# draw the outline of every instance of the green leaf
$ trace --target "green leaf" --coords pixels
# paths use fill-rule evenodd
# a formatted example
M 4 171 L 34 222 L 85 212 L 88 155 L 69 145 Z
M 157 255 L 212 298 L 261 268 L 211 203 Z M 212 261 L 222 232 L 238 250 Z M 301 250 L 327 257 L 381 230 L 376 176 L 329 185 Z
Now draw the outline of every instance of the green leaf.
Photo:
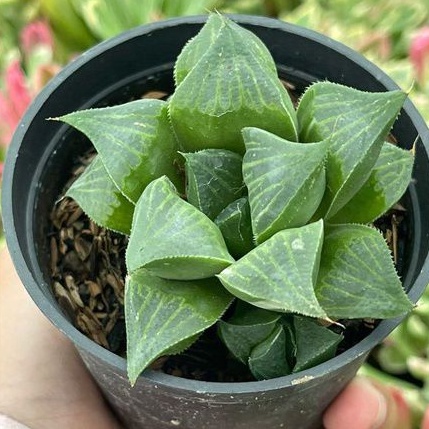
M 186 160 L 185 167 L 187 182 L 186 192 L 188 202 L 195 206 L 212 220 L 229 204 L 239 198 L 243 193 L 244 187 L 242 175 L 242 157 L 235 153 L 227 150 L 217 149 L 208 149 L 193 153 L 181 153 Z
M 338 345 L 342 340 L 343 336 L 335 333 L 319 324 L 314 320 L 304 317 L 294 316 L 294 322 L 296 342 L 297 346 L 296 361 L 293 371 L 294 373 L 313 367 L 330 359 L 335 356 Z
M 121 194 L 107 173 L 99 156 L 97 156 L 86 169 L 82 175 L 75 181 L 67 191 L 66 196 L 75 200 L 86 214 L 97 224 L 107 228 L 127 235 L 130 233 L 133 214 L 135 206 Z
M 197 35 L 188 41 L 177 58 L 174 70 L 174 75 L 176 87 L 182 82 L 192 69 L 200 60 L 215 41 L 217 39 L 219 31 L 222 27 L 224 18 L 220 15 L 215 13 L 209 16 L 206 23 Z
M 314 317 L 327 318 L 326 314 L 317 301 L 314 290 L 314 286 L 318 273 L 323 237 L 323 221 L 321 221 L 298 228 L 280 231 L 272 237 L 221 272 L 218 276 L 224 286 L 235 296 L 256 306 L 270 310 L 296 313 Z
M 407 95 L 400 91 L 393 91 L 381 93 L 369 93 L 329 82 L 319 82 L 310 86 L 301 99 L 297 113 L 300 126 L 300 133 L 301 141 L 308 141 L 329 140 L 330 144 L 326 168 L 327 180 L 327 189 L 322 204 L 323 211 L 319 215 L 329 218 L 337 213 L 367 181 L 380 153 L 381 148 L 388 133 L 402 106 Z
M 228 321 L 219 320 L 218 325 L 219 336 L 232 354 L 243 363 L 247 364 L 253 348 L 258 344 L 265 340 L 273 331 L 282 314 L 255 307 L 242 301 L 238 301 L 235 311 L 232 317 Z
M 404 193 L 411 180 L 412 171 L 414 160 L 412 153 L 399 148 L 390 143 L 386 142 L 383 146 L 380 155 L 368 180 L 362 187 L 343 208 L 338 211 L 330 220 L 334 223 L 370 223 L 381 216 L 399 200 Z
M 69 0 L 60 3 L 62 7 L 66 3 L 72 3 L 74 8 L 79 14 L 79 20 L 85 23 L 87 28 L 100 40 L 104 40 L 115 36 L 129 29 L 152 21 L 154 15 L 158 12 L 157 8 L 158 0 L 145 0 L 144 8 L 133 0 L 109 0 L 108 2 L 96 0 L 89 1 L 83 0 Z M 61 9 L 65 21 L 65 12 Z M 46 4 L 46 1 L 41 2 Z
M 257 243 L 261 243 L 282 229 L 298 227 L 306 224 L 311 218 L 322 200 L 325 190 L 325 170 L 324 165 L 328 146 L 326 142 L 322 142 L 310 144 L 299 144 L 287 141 L 268 132 L 255 128 L 244 128 L 243 133 L 246 150 L 243 160 L 243 171 L 244 181 L 248 189 L 253 231 Z
M 127 268 L 130 273 L 144 267 L 157 276 L 168 279 L 189 280 L 211 277 L 218 273 L 234 261 L 228 252 L 223 238 L 219 229 L 213 222 L 197 209 L 179 197 L 173 185 L 165 175 L 149 184 L 138 201 L 133 218 L 132 229 L 126 255 Z
M 126 197 L 132 201 L 136 202 L 146 186 L 153 180 L 163 175 L 167 175 L 180 189 L 184 186 L 176 168 L 179 158 L 177 151 L 177 143 L 169 124 L 167 103 L 159 100 L 146 99 L 135 101 L 118 106 L 78 111 L 59 118 L 81 131 L 92 141 L 107 171 L 116 185 Z
M 161 10 L 161 16 L 171 17 L 175 17 L 189 15 L 194 15 L 206 13 L 209 9 L 213 8 L 214 4 L 217 0 L 195 0 L 191 2 L 184 0 L 162 0 L 161 2 L 157 1 Z
M 251 224 L 250 208 L 247 197 L 243 197 L 229 204 L 219 215 L 215 220 L 216 225 L 218 226 L 223 236 L 228 249 L 231 255 L 237 259 L 243 256 L 255 247 L 253 240 L 253 234 Z
M 274 378 L 284 376 L 290 374 L 291 370 L 287 360 L 286 349 L 287 342 L 285 333 L 282 325 L 278 325 L 274 332 L 265 340 L 254 348 L 249 359 L 249 368 L 256 379 L 261 380 Z
M 170 101 L 170 118 L 180 145 L 184 151 L 191 152 L 206 148 L 222 148 L 243 154 L 244 148 L 241 133 L 242 127 L 253 126 L 265 129 L 290 140 L 297 140 L 297 131 L 296 116 L 290 97 L 278 78 L 273 59 L 265 46 L 252 33 L 236 24 L 225 17 L 221 17 L 222 24 L 215 39 L 208 47 L 205 53 L 191 70 L 177 88 Z M 198 35 L 192 46 L 198 46 Z
M 348 224 L 332 226 L 327 229 L 322 253 L 320 269 L 316 289 L 316 294 L 321 305 L 330 317 L 339 319 L 344 318 L 350 319 L 357 318 L 390 318 L 400 316 L 412 309 L 412 304 L 408 299 L 397 276 L 389 250 L 383 237 L 379 232 L 369 226 Z
M 191 344 L 192 340 L 197 338 L 197 335 L 215 323 L 227 309 L 233 299 L 214 278 L 197 281 L 176 281 L 162 279 L 152 275 L 147 270 L 140 270 L 127 277 L 125 289 L 125 311 L 127 342 L 127 364 L 129 380 L 134 384 L 139 374 L 152 362 L 157 358 L 167 353 L 176 352 Z
M 178 342 L 178 343 L 168 348 L 161 354 L 165 355 L 175 355 L 179 354 L 183 352 L 187 349 L 193 344 L 197 341 L 201 334 L 201 332 L 200 332 L 196 334 Z M 158 278 L 159 280 L 171 282 L 175 282 L 176 281 Z M 199 280 L 197 281 L 188 281 L 191 282 L 196 282 L 201 281 Z

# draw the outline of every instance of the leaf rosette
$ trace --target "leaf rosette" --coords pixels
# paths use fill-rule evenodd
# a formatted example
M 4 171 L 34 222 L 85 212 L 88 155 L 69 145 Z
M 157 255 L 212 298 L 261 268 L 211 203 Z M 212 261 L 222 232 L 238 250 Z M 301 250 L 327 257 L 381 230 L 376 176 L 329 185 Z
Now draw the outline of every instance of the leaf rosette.
M 213 14 L 202 29 L 183 49 L 173 69 L 176 86 L 168 101 L 140 100 L 112 107 L 75 112 L 60 118 L 85 133 L 99 154 L 67 192 L 97 224 L 130 236 L 126 253 L 127 275 L 125 297 L 128 373 L 132 383 L 158 357 L 183 351 L 214 325 L 233 358 L 246 365 L 256 379 L 274 378 L 309 368 L 333 357 L 343 336 L 328 326 L 332 320 L 398 317 L 413 308 L 404 291 L 383 236 L 372 225 L 399 200 L 410 182 L 413 165 L 413 154 L 386 141 L 407 94 L 400 91 L 369 93 L 327 82 L 314 83 L 303 93 L 296 112 L 291 99 L 277 74 L 276 65 L 267 48 L 254 34 L 221 15 Z

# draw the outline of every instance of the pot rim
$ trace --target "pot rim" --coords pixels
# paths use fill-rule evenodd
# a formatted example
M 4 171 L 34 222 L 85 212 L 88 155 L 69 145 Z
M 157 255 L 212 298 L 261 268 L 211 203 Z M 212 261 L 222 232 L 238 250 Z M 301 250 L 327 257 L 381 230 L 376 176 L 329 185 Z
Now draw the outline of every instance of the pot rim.
M 90 354 L 95 355 L 105 363 L 126 373 L 126 359 L 118 356 L 95 343 L 75 328 L 62 313 L 50 302 L 39 288 L 21 251 L 14 223 L 12 197 L 12 180 L 21 141 L 37 113 L 48 100 L 52 92 L 74 73 L 78 69 L 108 49 L 140 36 L 149 35 L 164 28 L 190 24 L 202 24 L 206 21 L 207 15 L 192 16 L 170 19 L 140 26 L 98 44 L 82 54 L 62 69 L 45 87 L 35 99 L 27 110 L 15 132 L 7 157 L 3 179 L 3 184 L 2 207 L 6 239 L 15 266 L 21 279 L 32 299 L 49 320 L 79 348 Z M 147 369 L 141 376 L 153 384 L 168 386 L 183 390 L 219 394 L 252 393 L 279 389 L 317 378 L 327 373 L 336 371 L 349 362 L 367 353 L 393 330 L 404 317 L 383 321 L 363 340 L 339 355 L 310 369 L 295 374 L 268 380 L 232 383 L 199 381 L 186 379 Z M 320 44 L 326 45 L 331 49 L 349 58 L 359 67 L 367 71 L 387 89 L 391 90 L 399 88 L 390 77 L 363 56 L 345 45 L 315 31 L 276 19 L 246 15 L 228 15 L 234 20 L 241 24 L 278 29 L 309 39 Z M 429 280 L 429 257 L 427 254 L 422 270 L 413 285 L 408 296 L 415 303 L 424 290 Z M 424 121 L 412 103 L 407 99 L 404 107 L 423 141 L 429 142 L 429 132 Z

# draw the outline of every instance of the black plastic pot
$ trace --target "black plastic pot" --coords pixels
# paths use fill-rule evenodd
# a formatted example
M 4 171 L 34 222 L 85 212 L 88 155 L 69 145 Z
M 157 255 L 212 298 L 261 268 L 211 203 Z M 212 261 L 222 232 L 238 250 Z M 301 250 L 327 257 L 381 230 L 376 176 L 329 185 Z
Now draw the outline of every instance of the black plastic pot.
M 266 381 L 239 383 L 218 383 L 191 381 L 148 370 L 141 376 L 133 389 L 127 380 L 125 360 L 98 346 L 74 328 L 60 309 L 53 296 L 49 282 L 48 261 L 49 250 L 47 234 L 49 213 L 60 191 L 69 177 L 71 160 L 89 144 L 66 125 L 46 120 L 78 109 L 128 101 L 134 95 L 153 89 L 172 90 L 172 65 L 184 44 L 199 30 L 205 17 L 193 17 L 156 23 L 138 28 L 99 45 L 84 54 L 68 66 L 48 85 L 31 106 L 19 126 L 9 151 L 3 182 L 3 213 L 8 245 L 18 272 L 28 291 L 43 313 L 73 341 L 104 394 L 126 427 L 131 429 L 192 428 L 198 429 L 231 428 L 270 428 L 308 429 L 321 427 L 321 417 L 325 408 L 355 374 L 372 348 L 388 335 L 401 320 L 383 321 L 371 334 L 358 344 L 330 361 L 302 373 Z M 257 34 L 269 48 L 277 63 L 280 75 L 302 88 L 310 81 L 326 79 L 369 91 L 395 90 L 396 85 L 381 71 L 358 54 L 331 39 L 308 30 L 267 18 L 236 16 L 236 20 Z M 406 238 L 403 253 L 403 281 L 411 299 L 416 301 L 429 281 L 428 249 L 429 245 L 429 132 L 423 120 L 408 100 L 393 132 L 402 147 L 411 148 L 416 140 L 416 157 L 413 180 L 406 197 Z

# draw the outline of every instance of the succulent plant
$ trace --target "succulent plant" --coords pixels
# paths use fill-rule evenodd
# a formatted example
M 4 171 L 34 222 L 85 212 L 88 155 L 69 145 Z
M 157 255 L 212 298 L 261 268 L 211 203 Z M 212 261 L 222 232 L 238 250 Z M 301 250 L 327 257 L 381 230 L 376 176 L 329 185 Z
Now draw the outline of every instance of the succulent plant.
M 99 154 L 67 192 L 96 223 L 129 236 L 126 258 L 127 271 L 125 298 L 128 373 L 131 382 L 158 357 L 184 351 L 207 329 L 217 323 L 218 334 L 235 358 L 248 366 L 256 379 L 272 378 L 306 369 L 334 356 L 343 336 L 326 326 L 343 319 L 390 318 L 406 313 L 413 307 L 404 292 L 384 238 L 371 224 L 399 200 L 410 182 L 413 154 L 385 141 L 407 95 L 401 91 L 370 93 L 328 82 L 313 82 L 300 98 L 297 110 L 278 76 L 275 63 L 268 49 L 255 35 L 222 15 L 212 14 L 200 32 L 183 49 L 176 62 L 174 72 L 176 88 L 167 101 L 142 99 L 117 106 L 74 112 L 59 118 L 87 135 Z

